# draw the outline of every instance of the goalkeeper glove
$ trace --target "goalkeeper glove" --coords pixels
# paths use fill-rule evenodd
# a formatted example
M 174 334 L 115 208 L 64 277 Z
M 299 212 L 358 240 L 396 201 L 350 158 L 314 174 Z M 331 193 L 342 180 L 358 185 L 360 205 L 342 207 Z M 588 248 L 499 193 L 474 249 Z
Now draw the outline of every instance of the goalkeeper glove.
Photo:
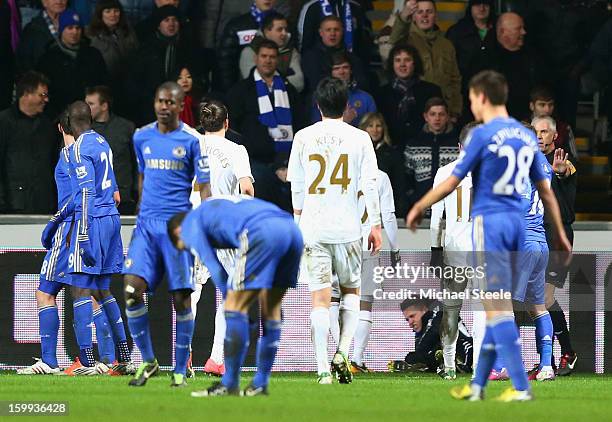
M 60 223 L 58 220 L 52 219 L 47 223 L 44 229 L 41 236 L 41 242 L 44 248 L 48 250 L 52 248 L 52 242 Z
M 79 253 L 85 266 L 92 267 L 96 266 L 96 260 L 91 243 L 91 242 L 87 236 L 79 239 Z

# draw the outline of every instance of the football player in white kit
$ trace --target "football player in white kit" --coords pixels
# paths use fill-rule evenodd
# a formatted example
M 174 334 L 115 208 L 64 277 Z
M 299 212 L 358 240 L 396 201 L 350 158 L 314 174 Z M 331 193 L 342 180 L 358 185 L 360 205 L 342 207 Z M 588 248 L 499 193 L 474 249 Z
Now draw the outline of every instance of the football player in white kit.
M 225 138 L 225 134 L 229 127 L 228 112 L 224 104 L 216 100 L 208 100 L 200 106 L 200 120 L 205 133 L 200 142 L 204 154 L 208 156 L 210 171 L 212 196 L 225 195 L 245 195 L 254 196 L 253 178 L 251 171 L 248 154 L 244 146 L 236 144 Z M 222 303 L 217 309 L 215 317 L 215 331 L 213 345 L 210 357 L 205 364 L 204 372 L 210 375 L 221 376 L 225 371 L 223 360 L 225 325 L 224 308 Z M 210 277 L 208 270 L 197 258 L 193 269 L 196 271 L 196 289 L 191 296 L 192 304 L 192 311 L 195 317 L 203 286 Z M 218 250 L 218 258 L 227 271 L 233 267 L 234 252 L 227 250 Z M 195 209 L 201 202 L 199 192 L 193 191 L 190 199 Z
M 351 362 L 351 370 L 353 374 L 371 372 L 362 359 L 368 343 L 372 327 L 372 307 L 374 299 L 374 290 L 381 287 L 374 282 L 374 269 L 379 263 L 379 257 L 371 255 L 368 249 L 368 238 L 370 231 L 370 222 L 366 208 L 363 194 L 360 190 L 358 194 L 362 226 L 363 245 L 361 280 L 361 288 L 359 320 L 354 337 L 354 347 Z M 391 252 L 391 267 L 395 267 L 400 261 L 400 252 L 397 246 L 397 236 L 398 230 L 392 186 L 388 176 L 382 171 L 378 169 L 377 187 L 380 203 L 382 224 L 388 239 Z M 335 343 L 338 344 L 340 335 L 339 307 L 340 293 L 337 277 L 334 277 L 332 289 L 332 300 L 330 308 L 330 330 Z
M 361 217 L 358 204 L 358 192 L 361 187 L 372 226 L 367 245 L 373 254 L 379 251 L 382 243 L 380 211 L 380 204 L 376 184 L 378 169 L 375 155 L 371 140 L 367 133 L 344 122 L 342 118 L 348 99 L 347 87 L 342 81 L 326 77 L 318 84 L 314 97 L 322 116 L 322 120 L 296 133 L 289 161 L 287 179 L 291 182 L 292 198 L 295 219 L 303 233 L 305 247 L 300 275 L 307 278 L 312 296 L 311 328 L 318 368 L 318 383 L 330 384 L 332 380 L 327 353 L 327 342 L 330 326 L 329 310 L 331 298 L 332 270 L 337 274 L 342 295 L 340 305 L 341 332 L 337 351 L 332 360 L 332 367 L 340 384 L 353 382 L 348 358 L 349 348 L 357 326 L 359 315 L 361 272 Z
M 472 187 L 471 174 L 468 174 L 461 182 L 454 192 L 432 206 L 430 226 L 432 254 L 432 265 L 440 265 L 455 268 L 463 268 L 471 266 L 472 236 L 471 205 Z M 456 378 L 456 371 L 455 362 L 459 315 L 462 305 L 462 299 L 454 299 L 445 297 L 443 301 L 443 317 L 440 329 L 440 338 L 443 349 L 444 363 L 444 369 L 437 372 L 443 379 L 452 380 Z M 484 335 L 486 320 L 484 310 L 480 304 L 475 302 L 473 337 L 473 367 L 475 368 L 478 354 Z M 464 276 L 460 278 L 443 278 L 441 287 L 447 292 L 463 292 L 467 287 L 467 280 Z M 450 176 L 458 160 L 456 160 L 438 169 L 434 179 L 433 187 L 438 185 Z M 478 125 L 474 122 L 466 125 L 460 133 L 460 148 L 472 129 Z M 457 274 L 464 274 L 463 270 Z

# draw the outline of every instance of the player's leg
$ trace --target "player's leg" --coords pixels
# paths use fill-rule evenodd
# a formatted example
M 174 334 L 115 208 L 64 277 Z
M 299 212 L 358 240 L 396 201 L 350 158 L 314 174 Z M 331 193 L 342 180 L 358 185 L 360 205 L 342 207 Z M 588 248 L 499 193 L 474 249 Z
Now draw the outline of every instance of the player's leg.
M 354 337 L 354 349 L 351 364 L 351 371 L 354 373 L 360 372 L 364 373 L 371 372 L 363 362 L 363 356 L 369 340 L 372 327 L 372 306 L 374 298 L 374 290 L 376 286 L 373 279 L 374 275 L 374 267 L 378 262 L 378 256 L 371 256 L 369 251 L 364 251 L 362 255 L 361 286 L 360 308 L 358 322 Z
M 79 346 L 79 358 L 80 364 L 86 367 L 94 367 L 95 363 L 93 348 L 92 332 L 91 328 L 93 324 L 93 308 L 92 293 L 91 289 L 79 286 L 84 286 L 91 285 L 91 280 L 95 275 L 80 273 L 72 273 L 72 283 L 71 292 L 73 299 L 74 329 L 77 342 Z
M 194 317 L 191 308 L 191 289 L 180 289 L 172 292 L 174 306 L 176 314 L 176 320 L 175 365 L 172 386 L 178 387 L 186 385 L 185 381 L 187 365 L 189 359 L 191 344 L 194 328 Z
M 440 339 L 442 347 L 444 363 L 444 370 L 438 373 L 443 379 L 452 380 L 456 378 L 456 369 L 455 365 L 456 351 L 456 344 L 458 336 L 458 331 L 459 315 L 462 305 L 462 299 L 451 299 L 444 297 L 443 304 L 443 316 L 440 328 Z M 451 293 L 458 293 L 465 291 L 465 283 L 456 282 L 453 277 L 442 279 L 442 285 L 443 291 Z
M 204 367 L 204 372 L 209 375 L 217 376 L 221 376 L 225 373 L 224 358 L 224 342 L 226 330 L 225 312 L 224 303 L 223 301 L 217 307 L 215 315 L 215 331 L 213 339 L 213 344 L 211 354 Z
M 337 274 L 332 274 L 332 281 L 331 300 L 329 309 L 330 325 L 330 332 L 333 340 L 336 346 L 338 345 L 340 336 L 340 327 L 339 314 L 340 298 L 341 294 L 338 282 Z
M 333 266 L 337 273 L 341 291 L 340 314 L 340 338 L 337 351 L 332 360 L 332 365 L 340 383 L 348 383 L 352 382 L 352 374 L 350 370 L 350 363 L 348 360 L 349 349 L 355 333 L 359 320 L 360 298 L 361 272 L 362 249 L 361 240 L 344 244 L 332 245 L 332 251 Z
M 473 379 L 475 376 L 479 361 L 479 357 L 486 329 L 486 315 L 483 304 L 480 300 L 475 299 L 473 302 L 474 311 L 473 312 L 473 326 L 472 330 L 473 348 Z
M 98 349 L 99 360 L 108 366 L 112 365 L 115 359 L 115 344 L 113 340 L 113 337 L 109 322 L 103 309 L 94 296 L 93 305 L 93 321 L 95 326 Z

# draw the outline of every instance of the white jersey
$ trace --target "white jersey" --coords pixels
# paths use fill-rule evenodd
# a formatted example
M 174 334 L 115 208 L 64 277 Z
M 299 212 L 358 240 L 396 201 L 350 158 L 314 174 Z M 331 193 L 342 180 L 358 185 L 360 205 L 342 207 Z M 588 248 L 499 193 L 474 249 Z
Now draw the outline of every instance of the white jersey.
M 240 194 L 239 181 L 241 178 L 248 177 L 253 181 L 248 154 L 244 146 L 232 142 L 222 137 L 215 135 L 204 135 L 200 140 L 200 145 L 203 153 L 207 155 L 210 169 L 210 180 L 212 196 L 227 195 L 235 196 Z M 199 192 L 194 190 L 191 195 L 190 199 L 195 209 L 201 202 Z
M 393 219 L 395 211 L 393 192 L 390 180 L 386 173 L 378 169 L 377 178 L 377 190 L 380 202 L 381 217 L 384 224 L 384 215 L 393 214 Z M 359 202 L 359 212 L 361 216 L 361 230 L 363 241 L 363 250 L 368 251 L 368 239 L 371 229 L 370 218 L 369 220 L 364 197 L 361 189 L 358 194 Z M 385 231 L 387 231 L 387 227 L 385 224 Z M 396 220 L 395 223 L 397 225 Z
M 444 247 L 445 263 L 452 266 L 464 266 L 469 265 L 467 252 L 472 251 L 472 226 L 471 215 L 472 193 L 472 181 L 471 176 L 469 172 L 455 190 L 445 198 L 432 206 L 430 229 L 431 233 L 431 246 L 436 247 Z M 434 179 L 434 188 L 445 180 L 453 173 L 457 160 L 438 169 Z M 445 212 L 445 218 L 442 217 Z
M 304 198 L 301 217 L 299 225 L 301 229 L 306 243 L 316 242 L 332 244 L 352 242 L 361 239 L 361 219 L 363 212 L 359 212 L 358 193 L 361 187 L 366 197 L 370 214 L 374 215 L 373 224 L 380 224 L 380 205 L 376 193 L 377 163 L 371 140 L 367 133 L 337 119 L 325 119 L 299 131 L 295 135 L 289 161 L 287 178 L 292 184 L 292 192 L 303 192 Z

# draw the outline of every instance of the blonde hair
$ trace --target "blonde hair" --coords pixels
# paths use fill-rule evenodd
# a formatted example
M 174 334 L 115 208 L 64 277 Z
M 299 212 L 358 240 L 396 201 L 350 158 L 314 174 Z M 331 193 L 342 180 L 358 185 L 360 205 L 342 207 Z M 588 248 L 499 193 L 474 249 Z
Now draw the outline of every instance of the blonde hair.
M 392 146 L 392 142 L 390 138 L 388 128 L 383 115 L 378 112 L 367 112 L 362 118 L 359 124 L 359 128 L 365 131 L 366 129 L 373 121 L 378 120 L 381 124 L 383 128 L 383 136 L 379 142 Z

